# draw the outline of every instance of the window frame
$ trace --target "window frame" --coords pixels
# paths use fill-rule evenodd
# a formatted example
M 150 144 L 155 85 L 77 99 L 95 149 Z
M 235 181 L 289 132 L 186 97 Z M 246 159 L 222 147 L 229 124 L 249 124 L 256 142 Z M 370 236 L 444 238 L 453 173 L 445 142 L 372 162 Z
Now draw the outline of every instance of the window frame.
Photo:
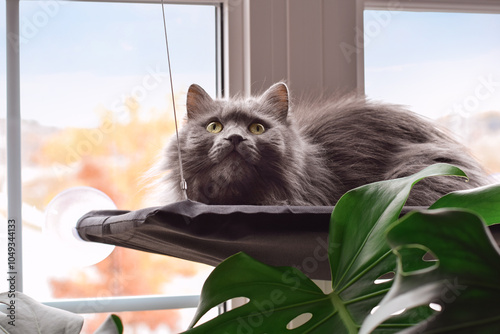
M 20 1 L 37 1 L 35 0 L 6 0 L 6 100 L 7 173 L 7 212 L 9 231 L 14 231 L 14 254 L 15 262 L 11 268 L 7 262 L 7 273 L 14 277 L 14 291 L 23 292 L 22 218 L 21 136 L 20 79 L 20 52 L 19 43 L 12 42 L 12 37 L 20 36 Z M 198 307 L 199 295 L 178 296 L 158 295 L 147 296 L 61 299 L 43 303 L 43 304 L 80 314 L 134 311 L 178 309 Z M 228 66 L 229 52 L 226 48 L 230 30 L 228 17 L 230 0 L 205 0 L 171 1 L 164 0 L 165 4 L 204 5 L 213 5 L 216 9 L 216 39 L 217 43 L 216 52 L 216 86 L 219 97 L 224 95 L 224 84 L 229 81 Z M 154 3 L 161 4 L 161 0 L 103 0 L 69 0 L 83 2 L 132 3 Z M 236 78 L 238 73 L 235 71 L 232 76 Z M 231 20 L 233 25 L 239 20 Z M 236 52 L 237 57 L 241 57 L 241 53 Z M 238 8 L 232 9 L 238 14 Z

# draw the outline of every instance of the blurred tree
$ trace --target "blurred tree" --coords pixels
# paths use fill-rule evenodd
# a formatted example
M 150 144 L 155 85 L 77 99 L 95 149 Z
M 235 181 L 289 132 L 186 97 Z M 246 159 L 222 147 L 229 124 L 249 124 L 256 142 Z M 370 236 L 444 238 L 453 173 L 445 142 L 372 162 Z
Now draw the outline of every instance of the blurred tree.
M 136 100 L 128 99 L 125 104 L 126 110 L 117 114 L 105 109 L 99 113 L 99 125 L 95 128 L 66 128 L 52 135 L 32 157 L 37 164 L 51 169 L 49 176 L 32 184 L 33 189 L 45 183 L 44 196 L 37 196 L 38 202 L 31 205 L 44 206 L 59 192 L 70 187 L 81 185 L 97 188 L 107 194 L 120 209 L 134 210 L 147 206 L 144 200 L 144 196 L 147 190 L 145 185 L 140 186 L 142 177 L 158 157 L 165 142 L 174 130 L 174 122 L 170 112 L 160 112 L 154 109 L 147 113 L 142 111 Z M 168 257 L 117 247 L 109 257 L 96 265 L 73 272 L 71 277 L 60 279 L 52 279 L 50 283 L 54 298 L 78 298 L 162 294 L 166 283 L 179 276 L 193 276 L 201 269 L 201 265 Z M 129 312 L 122 316 L 128 333 L 132 333 L 134 328 L 145 325 L 152 329 L 164 323 L 174 331 L 178 331 L 178 313 L 174 311 L 159 312 Z M 103 314 L 94 317 L 85 323 L 86 332 L 92 333 L 102 322 L 107 315 Z M 25 185 L 29 190 L 30 184 Z

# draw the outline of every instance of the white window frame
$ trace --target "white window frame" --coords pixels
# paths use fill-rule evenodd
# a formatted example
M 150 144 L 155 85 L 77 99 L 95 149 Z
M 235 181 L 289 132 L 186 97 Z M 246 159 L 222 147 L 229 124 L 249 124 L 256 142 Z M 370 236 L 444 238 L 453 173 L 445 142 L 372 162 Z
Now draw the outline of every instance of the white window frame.
M 7 272 L 15 278 L 15 291 L 23 292 L 22 218 L 21 138 L 20 89 L 20 55 L 19 44 L 11 43 L 13 36 L 20 36 L 19 25 L 19 8 L 20 0 L 6 0 L 6 41 L 7 75 L 6 79 L 7 113 L 7 209 L 8 223 L 13 226 L 15 233 L 15 267 L 7 268 Z M 171 296 L 156 295 L 150 296 L 62 299 L 43 303 L 50 306 L 80 314 L 134 311 L 178 309 L 198 307 L 199 295 L 187 296 Z M 224 92 L 224 83 L 233 80 L 227 70 L 231 53 L 225 47 L 230 36 L 236 41 L 241 37 L 228 33 L 231 14 L 229 6 L 230 0 L 191 0 L 187 1 L 164 1 L 168 4 L 216 5 L 217 11 L 217 23 L 222 25 L 217 32 L 218 51 L 217 58 L 217 92 Z M 161 0 L 105 0 L 104 2 L 143 3 L 161 3 Z M 242 50 L 237 50 L 232 63 L 241 62 Z M 235 81 L 241 80 L 242 74 L 235 71 L 231 74 Z M 237 6 L 231 10 L 236 14 L 241 15 L 241 6 Z M 98 0 L 75 0 L 79 1 L 100 1 Z M 237 23 L 240 21 L 236 19 L 230 22 Z M 222 53 L 219 47 L 223 48 Z

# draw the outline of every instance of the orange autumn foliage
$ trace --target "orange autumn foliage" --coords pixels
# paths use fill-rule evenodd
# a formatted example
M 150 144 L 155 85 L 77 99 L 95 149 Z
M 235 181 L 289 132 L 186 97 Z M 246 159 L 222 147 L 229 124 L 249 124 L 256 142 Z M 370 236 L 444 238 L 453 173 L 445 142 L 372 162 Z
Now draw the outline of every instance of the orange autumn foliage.
M 41 201 L 40 206 L 45 205 L 59 192 L 70 187 L 82 185 L 96 188 L 107 194 L 115 203 L 119 209 L 136 210 L 147 206 L 144 197 L 147 188 L 141 181 L 144 174 L 156 160 L 165 142 L 173 134 L 174 126 L 170 112 L 160 112 L 153 110 L 146 114 L 134 100 L 128 100 L 127 105 L 128 114 L 118 116 L 107 110 L 101 111 L 99 124 L 94 128 L 68 128 L 57 131 L 47 139 L 32 158 L 37 164 L 53 171 L 44 181 L 47 185 L 46 195 L 32 200 Z M 165 284 L 180 276 L 193 276 L 200 270 L 201 265 L 168 257 L 117 247 L 109 257 L 94 266 L 73 272 L 70 278 L 51 280 L 52 295 L 56 298 L 82 298 L 163 294 Z M 137 325 L 147 326 L 153 330 L 161 324 L 166 325 L 173 331 L 178 331 L 179 315 L 177 311 L 156 311 L 154 312 L 128 312 L 120 315 L 130 334 Z M 107 314 L 99 314 L 86 320 L 84 332 L 93 333 L 102 322 Z M 43 183 L 39 181 L 31 187 L 34 191 Z

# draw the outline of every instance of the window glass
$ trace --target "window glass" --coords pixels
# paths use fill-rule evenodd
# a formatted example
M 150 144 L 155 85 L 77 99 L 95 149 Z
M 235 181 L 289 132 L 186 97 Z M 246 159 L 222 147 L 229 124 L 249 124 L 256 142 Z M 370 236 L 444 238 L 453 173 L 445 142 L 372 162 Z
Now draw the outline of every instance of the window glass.
M 492 174 L 500 172 L 500 156 L 497 151 L 500 146 L 500 35 L 500 14 L 492 14 L 417 12 L 364 10 L 365 47 L 365 93 L 371 98 L 409 106 L 414 111 L 437 121 L 452 131 L 458 139 L 465 143 Z
M 161 5 L 148 4 L 50 1 L 21 1 L 20 9 L 21 104 L 24 292 L 33 298 L 42 301 L 61 298 L 103 297 L 159 294 L 180 295 L 199 294 L 210 267 L 169 257 L 116 247 L 104 261 L 90 266 L 79 266 L 62 261 L 60 255 L 65 253 L 64 245 L 57 245 L 55 250 L 48 245 L 43 229 L 47 204 L 58 194 L 71 187 L 84 186 L 96 188 L 109 196 L 119 209 L 134 210 L 154 205 L 146 199 L 147 188 L 142 176 L 156 160 L 166 141 L 173 133 L 174 125 Z M 165 5 L 176 105 L 181 118 L 185 104 L 185 94 L 190 83 L 199 83 L 213 96 L 217 94 L 216 37 L 216 10 L 213 5 Z M 177 332 L 192 318 L 183 311 L 161 311 L 135 315 L 131 313 L 124 316 L 125 326 L 138 333 L 153 333 L 161 323 L 162 333 Z M 85 332 L 93 333 L 106 314 L 95 314 L 87 317 Z M 0 184 L 5 195 L 5 161 L 1 160 Z M 5 70 L 1 67 L 0 94 L 5 94 Z M 0 15 L 5 15 L 5 0 L 2 0 Z M 0 117 L 5 120 L 5 106 L 1 105 Z M 1 39 L 6 37 L 2 18 Z M 6 58 L 1 48 L 0 60 Z

